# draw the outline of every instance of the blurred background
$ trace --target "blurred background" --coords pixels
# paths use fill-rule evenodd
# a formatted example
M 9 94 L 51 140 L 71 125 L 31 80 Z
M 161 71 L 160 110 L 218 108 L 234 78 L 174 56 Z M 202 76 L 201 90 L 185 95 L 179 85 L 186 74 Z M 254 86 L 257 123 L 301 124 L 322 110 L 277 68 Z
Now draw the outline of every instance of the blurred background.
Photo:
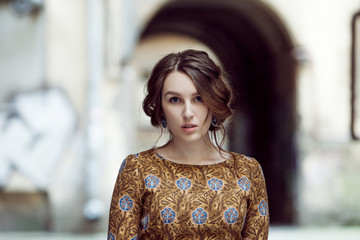
M 160 132 L 151 126 L 141 107 L 146 81 L 155 62 L 165 54 L 191 48 L 205 50 L 226 70 L 237 96 L 234 106 L 236 113 L 233 121 L 228 126 L 226 149 L 255 157 L 262 165 L 267 183 L 270 204 L 271 222 L 270 239 L 358 239 L 360 231 L 360 4 L 358 0 L 147 0 L 0 0 L 0 239 L 105 239 L 111 195 L 120 164 L 127 155 L 153 147 Z M 160 139 L 159 145 L 167 139 Z

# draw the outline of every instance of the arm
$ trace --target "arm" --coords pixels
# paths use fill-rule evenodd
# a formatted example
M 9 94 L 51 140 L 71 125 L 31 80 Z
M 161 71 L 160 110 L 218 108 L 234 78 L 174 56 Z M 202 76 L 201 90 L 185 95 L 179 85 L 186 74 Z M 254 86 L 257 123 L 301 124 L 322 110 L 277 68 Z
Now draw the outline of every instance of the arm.
M 250 165 L 251 172 L 252 176 L 251 180 L 250 199 L 248 203 L 248 209 L 244 225 L 242 232 L 242 236 L 244 240 L 250 239 L 263 240 L 268 239 L 269 223 L 269 217 L 268 200 L 265 181 L 263 173 L 260 164 L 254 159 L 252 159 Z
M 137 160 L 134 155 L 129 155 L 123 162 L 120 168 L 118 176 L 115 185 L 110 206 L 110 210 L 108 232 L 108 240 L 133 239 L 138 235 L 142 213 L 141 199 L 141 195 L 143 187 L 143 183 L 139 169 L 139 165 Z

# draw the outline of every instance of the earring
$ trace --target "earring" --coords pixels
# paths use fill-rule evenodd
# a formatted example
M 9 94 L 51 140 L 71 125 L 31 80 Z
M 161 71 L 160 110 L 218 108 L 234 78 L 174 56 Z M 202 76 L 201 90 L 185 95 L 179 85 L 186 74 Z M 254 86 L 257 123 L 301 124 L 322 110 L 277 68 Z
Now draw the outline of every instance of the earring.
M 167 123 L 165 117 L 163 117 L 161 123 L 163 128 L 166 128 L 167 127 Z
M 217 123 L 217 121 L 215 117 L 213 117 L 212 120 L 212 126 L 215 127 L 216 127 Z

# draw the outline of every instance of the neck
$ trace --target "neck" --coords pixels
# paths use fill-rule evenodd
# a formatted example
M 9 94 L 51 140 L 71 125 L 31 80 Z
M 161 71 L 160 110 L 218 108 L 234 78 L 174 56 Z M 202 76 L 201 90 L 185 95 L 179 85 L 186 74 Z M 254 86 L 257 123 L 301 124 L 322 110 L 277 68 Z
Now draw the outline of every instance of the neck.
M 173 139 L 167 144 L 164 147 L 160 148 L 164 157 L 175 162 L 186 164 L 191 164 L 198 165 L 214 163 L 219 161 L 219 154 L 217 149 L 212 143 L 208 137 L 204 141 L 192 142 L 184 142 Z

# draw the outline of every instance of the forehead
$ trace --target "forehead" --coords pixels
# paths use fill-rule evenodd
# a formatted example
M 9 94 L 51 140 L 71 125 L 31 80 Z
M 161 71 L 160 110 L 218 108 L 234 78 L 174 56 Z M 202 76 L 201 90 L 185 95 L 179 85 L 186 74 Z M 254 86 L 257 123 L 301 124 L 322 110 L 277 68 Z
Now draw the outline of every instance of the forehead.
M 171 73 L 166 77 L 163 88 L 163 94 L 164 94 L 168 91 L 172 91 L 184 94 L 188 94 L 186 93 L 192 94 L 197 92 L 197 90 L 191 78 L 186 74 L 185 73 L 176 71 Z

